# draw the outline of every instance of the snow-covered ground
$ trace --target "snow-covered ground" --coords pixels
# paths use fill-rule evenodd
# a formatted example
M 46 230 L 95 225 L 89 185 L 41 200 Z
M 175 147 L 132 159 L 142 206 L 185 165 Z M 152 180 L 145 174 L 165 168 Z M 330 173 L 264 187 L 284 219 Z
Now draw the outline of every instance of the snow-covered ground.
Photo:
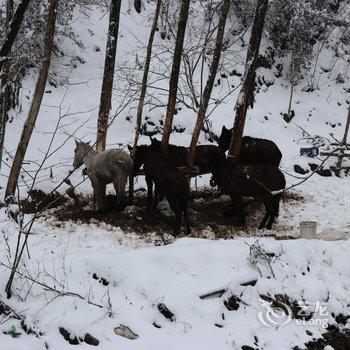
M 132 236 L 125 238 L 120 230 L 101 227 L 74 226 L 68 223 L 60 228 L 38 230 L 30 241 L 30 260 L 26 256 L 21 272 L 55 289 L 59 292 L 50 291 L 23 278 L 18 277 L 15 282 L 15 296 L 7 302 L 20 314 L 25 315 L 27 326 L 41 332 L 41 336 L 26 335 L 16 319 L 0 324 L 0 331 L 7 331 L 14 325 L 21 335 L 17 338 L 0 333 L 1 349 L 45 349 L 45 342 L 49 349 L 67 349 L 71 347 L 59 332 L 59 327 L 65 328 L 73 337 L 84 338 L 87 332 L 100 341 L 100 349 L 165 349 L 240 349 L 244 345 L 265 349 L 290 349 L 294 346 L 300 346 L 325 332 L 325 323 L 334 324 L 333 314 L 349 314 L 350 276 L 348 260 L 349 241 L 327 242 L 319 240 L 299 240 L 279 241 L 261 237 L 258 242 L 267 252 L 276 254 L 270 264 L 258 259 L 256 265 L 250 260 L 250 246 L 257 245 L 256 238 L 212 241 L 208 240 L 183 238 L 168 246 L 156 247 L 139 247 L 142 243 Z M 267 308 L 259 296 L 264 295 L 273 297 L 278 294 L 286 294 L 293 300 L 310 304 L 315 313 L 314 317 L 303 325 Z M 139 336 L 134 340 L 125 339 L 113 332 L 120 324 L 128 327 Z M 229 311 L 223 303 L 234 295 L 240 299 L 238 310 Z M 175 316 L 172 322 L 164 317 L 157 308 L 160 303 L 164 303 Z M 4 290 L 8 270 L 1 266 L 0 289 Z M 211 292 L 225 290 L 223 293 L 204 300 L 199 297 Z M 105 280 L 104 284 L 93 278 L 93 274 Z M 255 285 L 241 286 L 253 280 L 257 280 Z M 6 253 L 2 251 L 0 259 L 6 262 Z M 86 349 L 90 347 L 83 342 L 78 348 Z M 77 296 L 63 293 L 78 293 L 83 299 Z
M 0 350 L 68 349 L 73 348 L 58 331 L 62 326 L 72 337 L 83 338 L 88 333 L 99 340 L 99 349 L 188 349 L 193 350 L 240 349 L 245 345 L 257 349 L 278 350 L 291 349 L 321 336 L 326 330 L 320 318 L 335 323 L 331 313 L 349 315 L 350 277 L 349 240 L 334 241 L 314 240 L 277 240 L 265 237 L 243 237 L 227 240 L 207 240 L 199 238 L 181 238 L 166 246 L 155 246 L 160 243 L 154 233 L 142 237 L 138 232 L 125 233 L 119 228 L 100 223 L 59 222 L 53 217 L 39 218 L 35 223 L 27 245 L 31 256 L 25 255 L 14 284 L 14 296 L 8 301 L 3 293 L 10 272 L 5 265 L 11 265 L 19 227 L 0 209 L 0 299 L 10 305 L 38 335 L 25 333 L 18 320 L 0 314 Z M 34 170 L 46 150 L 60 114 L 69 114 L 62 121 L 52 147 L 53 155 L 48 159 L 35 187 L 47 190 L 53 188 L 71 169 L 75 137 L 94 141 L 104 58 L 107 18 L 100 10 L 93 10 L 88 17 L 79 13 L 73 25 L 87 49 L 81 51 L 67 41 L 67 55 L 80 55 L 86 62 L 68 73 L 70 83 L 58 88 L 48 87 L 26 158 L 37 163 L 24 164 L 28 171 Z M 263 72 L 275 83 L 257 95 L 255 107 L 248 116 L 245 134 L 273 139 L 283 152 L 282 169 L 292 174 L 294 163 L 306 167 L 313 159 L 299 157 L 299 141 L 303 136 L 300 126 L 311 134 L 329 138 L 329 132 L 341 139 L 347 113 L 348 86 L 334 81 L 339 72 L 348 72 L 348 63 L 340 61 L 330 73 L 322 73 L 320 67 L 331 66 L 334 57 L 328 52 L 322 52 L 316 71 L 318 89 L 312 92 L 303 91 L 307 81 L 300 82 L 295 88 L 293 108 L 296 116 L 288 125 L 280 115 L 287 111 L 290 86 L 285 81 L 274 77 L 273 70 Z M 318 223 L 319 238 L 350 234 L 350 191 L 349 178 L 326 178 L 316 175 L 290 192 L 298 198 L 282 205 L 279 220 L 272 231 L 237 231 L 237 236 L 267 235 L 298 236 L 300 220 L 312 220 Z M 150 23 L 144 15 L 129 14 L 125 7 L 121 22 L 121 35 L 118 42 L 118 63 L 129 57 L 135 59 L 135 42 L 146 42 Z M 319 315 L 319 309 L 307 324 L 301 325 L 266 306 L 259 296 L 273 296 L 286 293 L 294 301 L 309 302 L 313 307 L 326 306 L 325 315 Z M 5 144 L 7 152 L 14 153 L 32 96 L 35 78 L 33 74 L 26 78 L 21 94 L 22 110 L 13 113 L 14 120 L 8 126 Z M 116 119 L 108 133 L 108 146 L 125 145 L 133 140 L 134 120 L 128 121 L 126 117 L 135 115 L 135 110 L 126 108 Z M 238 91 L 217 108 L 211 118 L 213 131 L 219 135 L 222 125 L 231 126 Z M 195 120 L 195 112 L 184 107 L 175 118 L 175 123 L 186 128 L 185 132 L 172 134 L 171 143 L 188 145 Z M 275 254 L 267 265 L 263 257 L 253 264 L 249 248 L 258 246 L 257 241 L 267 252 Z M 114 333 L 120 324 L 128 327 L 139 336 L 133 341 Z M 167 320 L 157 309 L 162 302 L 174 313 L 174 321 Z M 230 312 L 224 304 L 233 295 L 240 299 L 238 309 Z M 145 112 L 155 123 L 162 117 L 164 109 Z M 224 289 L 224 294 L 201 300 L 201 295 Z M 2 196 L 8 169 L 3 166 L 0 182 Z M 91 193 L 90 184 L 86 181 L 77 190 L 82 193 Z M 74 185 L 82 180 L 79 171 L 71 177 Z M 198 180 L 198 185 L 208 185 L 208 176 Z M 301 181 L 286 175 L 288 185 Z M 81 341 L 77 348 L 87 349 L 92 347 Z M 21 181 L 21 194 L 26 195 L 26 183 Z M 243 69 L 244 57 L 242 53 L 238 68 Z M 256 279 L 256 285 L 241 285 Z M 50 290 L 35 282 L 40 282 L 56 290 Z M 118 108 L 120 101 L 115 99 L 113 107 Z M 13 333 L 21 333 L 17 338 L 6 333 Z M 201 236 L 201 232 L 194 232 L 195 237 Z M 137 186 L 145 186 L 141 179 Z M 145 136 L 140 142 L 149 142 Z M 216 90 L 217 95 L 226 91 Z M 202 135 L 201 143 L 207 142 Z M 26 214 L 25 221 L 32 217 Z

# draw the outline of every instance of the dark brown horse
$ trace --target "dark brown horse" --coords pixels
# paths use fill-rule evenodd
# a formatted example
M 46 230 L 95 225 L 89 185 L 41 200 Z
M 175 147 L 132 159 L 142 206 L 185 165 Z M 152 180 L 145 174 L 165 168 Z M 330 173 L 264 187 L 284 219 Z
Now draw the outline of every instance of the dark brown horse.
M 188 213 L 189 190 L 189 182 L 185 175 L 175 166 L 171 160 L 159 150 L 157 146 L 153 145 L 148 146 L 144 145 L 137 147 L 136 153 L 134 161 L 135 168 L 139 168 L 143 162 L 148 192 L 148 209 L 152 208 L 152 202 L 153 182 L 155 185 L 155 196 L 153 205 L 156 206 L 159 200 L 165 196 L 169 204 L 175 215 L 175 221 L 174 234 L 178 235 L 180 230 L 182 219 L 183 217 L 186 225 L 187 233 L 191 232 Z
M 265 209 L 265 216 L 259 225 L 259 229 L 265 228 L 271 229 L 273 223 L 279 212 L 279 205 L 282 195 L 279 191 L 284 189 L 286 184 L 284 175 L 276 166 L 268 164 L 249 164 L 235 163 L 228 160 L 222 161 L 218 161 L 213 172 L 213 176 L 219 187 L 222 191 L 230 196 L 233 205 L 238 218 L 238 225 L 245 224 L 241 196 L 258 197 L 262 199 Z
M 259 138 L 253 138 L 245 135 L 242 139 L 242 143 L 239 158 L 239 163 L 264 163 L 279 166 L 282 156 L 282 154 L 278 147 L 273 141 L 265 139 Z M 227 129 L 224 125 L 221 134 L 218 140 L 218 145 L 222 150 L 226 152 L 229 148 L 231 140 L 233 133 L 233 129 Z
M 199 170 L 198 175 L 212 173 L 213 167 L 214 162 L 218 160 L 222 160 L 226 159 L 225 152 L 217 146 L 211 145 L 200 145 L 196 147 L 196 153 L 194 161 L 194 166 L 197 166 Z M 187 161 L 187 156 L 188 148 L 182 146 L 178 146 L 169 144 L 167 154 L 168 158 L 175 166 L 180 167 L 186 167 Z M 151 143 L 155 148 L 160 149 L 161 142 L 154 138 L 149 138 L 151 139 Z M 143 163 L 141 157 L 135 165 L 136 174 Z M 141 154 L 146 154 L 147 147 Z M 138 147 L 143 147 L 143 145 Z M 131 149 L 129 146 L 129 150 Z

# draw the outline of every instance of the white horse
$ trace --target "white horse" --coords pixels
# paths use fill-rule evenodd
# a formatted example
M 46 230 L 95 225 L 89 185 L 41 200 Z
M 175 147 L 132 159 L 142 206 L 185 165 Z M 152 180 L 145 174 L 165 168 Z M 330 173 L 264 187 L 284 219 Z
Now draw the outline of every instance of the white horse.
M 131 156 L 122 149 L 111 149 L 101 152 L 97 151 L 88 143 L 80 142 L 75 139 L 76 145 L 73 166 L 75 167 L 79 167 L 84 164 L 87 169 L 87 173 L 92 185 L 97 203 L 98 210 L 104 210 L 106 203 L 106 184 L 113 183 L 117 196 L 124 199 L 125 195 L 125 188 L 127 180 L 133 169 L 133 162 Z

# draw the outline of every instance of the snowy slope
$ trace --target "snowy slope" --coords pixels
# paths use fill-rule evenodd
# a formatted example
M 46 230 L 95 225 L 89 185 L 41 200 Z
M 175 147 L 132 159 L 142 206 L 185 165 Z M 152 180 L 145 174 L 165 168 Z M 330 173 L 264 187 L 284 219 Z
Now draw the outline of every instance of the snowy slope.
M 259 349 L 290 349 L 294 346 L 300 346 L 325 332 L 325 328 L 318 319 L 326 319 L 326 323 L 334 324 L 332 314 L 348 314 L 350 279 L 348 264 L 349 241 L 333 242 L 296 240 L 279 242 L 272 239 L 260 239 L 260 243 L 269 252 L 279 256 L 271 265 L 272 271 L 263 263 L 258 264 L 261 274 L 249 261 L 249 246 L 256 243 L 254 238 L 239 239 L 226 241 L 213 241 L 193 239 L 181 239 L 170 246 L 134 249 L 121 246 L 119 242 L 125 241 L 120 232 L 101 229 L 95 226 L 93 232 L 83 227 L 73 228 L 68 224 L 58 229 L 53 227 L 35 235 L 30 244 L 31 259 L 26 259 L 25 266 L 28 274 L 60 291 L 77 293 L 85 299 L 73 296 L 59 296 L 54 292 L 42 292 L 42 287 L 20 278 L 16 279 L 17 292 L 26 302 L 20 302 L 16 297 L 8 301 L 15 310 L 23 310 L 28 324 L 44 334 L 38 338 L 23 333 L 15 320 L 0 325 L 0 331 L 7 331 L 12 324 L 23 334 L 16 339 L 0 333 L 0 341 L 4 350 L 21 349 L 44 349 L 44 342 L 52 349 L 68 349 L 72 348 L 58 332 L 59 327 L 64 327 L 74 337 L 83 338 L 87 332 L 99 340 L 101 349 L 165 349 L 177 349 L 184 348 L 209 350 L 216 349 L 240 349 L 244 345 L 254 346 L 256 336 Z M 311 322 L 299 326 L 294 319 L 284 324 L 286 318 L 272 318 L 272 323 L 264 325 L 259 317 L 268 322 L 260 295 L 273 295 L 285 293 L 294 300 L 309 302 L 312 306 L 319 302 L 326 305 L 326 312 L 313 318 Z M 114 329 L 121 325 L 127 326 L 140 337 L 135 340 L 129 340 L 115 334 Z M 238 311 L 228 311 L 223 302 L 233 295 L 241 299 Z M 175 315 L 173 322 L 166 319 L 157 309 L 158 303 L 164 303 Z M 223 295 L 207 299 L 199 299 L 202 295 L 223 289 L 227 290 Z M 94 274 L 108 282 L 106 286 L 94 279 Z M 256 285 L 244 286 L 240 285 L 256 279 Z M 0 290 L 4 289 L 5 279 L 0 279 Z M 79 349 L 88 349 L 89 345 L 82 343 Z M 137 243 L 129 236 L 129 244 Z M 101 304 L 102 308 L 87 303 Z M 1 267 L 2 274 L 8 271 Z M 2 253 L 1 262 L 6 258 Z

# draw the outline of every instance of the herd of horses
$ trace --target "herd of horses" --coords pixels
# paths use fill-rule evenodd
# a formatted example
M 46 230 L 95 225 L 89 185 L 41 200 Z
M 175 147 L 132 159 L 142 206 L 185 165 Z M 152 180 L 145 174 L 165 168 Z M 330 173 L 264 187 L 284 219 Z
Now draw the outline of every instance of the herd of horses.
M 125 187 L 129 175 L 137 176 L 142 166 L 144 171 L 147 186 L 148 210 L 155 208 L 160 200 L 166 198 L 175 215 L 174 235 L 179 235 L 182 222 L 184 220 L 187 232 L 191 232 L 188 209 L 190 190 L 190 183 L 188 177 L 181 169 L 186 167 L 188 148 L 174 145 L 169 145 L 166 155 L 161 150 L 161 142 L 151 137 L 151 145 L 138 145 L 133 159 L 124 149 L 115 149 L 99 152 L 87 143 L 76 141 L 75 155 L 73 164 L 76 168 L 84 164 L 94 190 L 98 210 L 104 210 L 106 195 L 106 187 L 107 183 L 113 183 L 117 196 L 125 197 Z M 279 203 L 286 184 L 284 176 L 279 167 L 282 156 L 281 152 L 275 143 L 270 140 L 245 136 L 243 137 L 238 161 L 232 161 L 225 153 L 229 147 L 233 133 L 233 129 L 228 129 L 224 126 L 218 141 L 218 146 L 210 145 L 197 145 L 196 150 L 194 164 L 198 169 L 197 175 L 212 173 L 211 183 L 216 184 L 221 192 L 230 196 L 233 207 L 233 213 L 237 218 L 236 225 L 243 225 L 245 221 L 242 202 L 242 197 L 247 196 L 261 198 L 265 208 L 265 214 L 259 225 L 259 229 L 265 228 L 270 229 L 279 212 Z

